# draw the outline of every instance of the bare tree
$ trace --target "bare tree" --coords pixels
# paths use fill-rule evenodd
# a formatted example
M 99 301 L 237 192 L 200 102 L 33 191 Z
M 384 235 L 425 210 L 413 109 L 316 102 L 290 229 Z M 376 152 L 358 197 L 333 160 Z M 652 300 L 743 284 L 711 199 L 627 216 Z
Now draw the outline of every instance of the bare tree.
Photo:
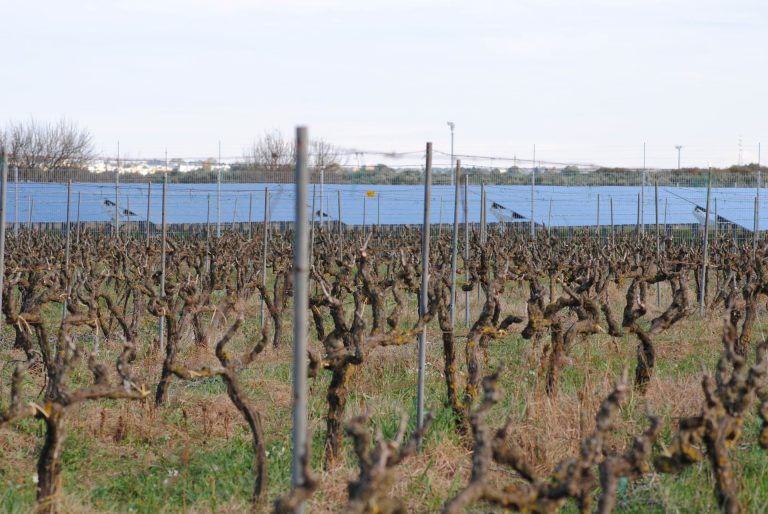
M 295 142 L 291 139 L 287 139 L 278 129 L 265 133 L 262 137 L 255 141 L 250 148 L 246 149 L 244 157 L 249 164 L 264 171 L 271 172 L 290 171 L 294 164 Z M 326 171 L 338 168 L 340 153 L 338 147 L 321 138 L 312 141 L 310 150 L 311 168 L 316 171 L 324 170 Z
M 340 165 L 339 161 L 340 153 L 338 148 L 324 139 L 321 138 L 311 141 L 310 154 L 311 164 L 312 168 L 318 171 L 323 170 L 327 170 L 335 168 Z
M 10 159 L 10 164 L 22 168 L 35 169 L 49 171 L 59 168 L 82 169 L 94 158 L 93 137 L 88 130 L 80 127 L 74 122 L 64 118 L 55 123 L 43 123 L 31 118 L 25 122 L 10 122 L 4 130 L 0 130 L 0 145 L 7 149 Z
M 277 130 L 273 130 L 264 134 L 261 138 L 254 142 L 252 146 L 245 151 L 245 158 L 247 162 L 265 171 L 269 172 L 290 171 L 292 167 L 294 158 L 294 147 L 295 143 L 291 140 L 284 137 L 281 131 Z

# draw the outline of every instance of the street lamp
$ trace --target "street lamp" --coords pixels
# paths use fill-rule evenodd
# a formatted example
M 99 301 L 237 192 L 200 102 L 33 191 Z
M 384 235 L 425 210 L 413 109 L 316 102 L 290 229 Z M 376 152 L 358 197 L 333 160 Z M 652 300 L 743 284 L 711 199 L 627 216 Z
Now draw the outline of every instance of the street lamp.
M 678 163 L 677 167 L 679 171 L 681 168 L 681 149 L 684 147 L 681 145 L 676 145 L 675 148 L 677 149 L 678 155 Z
M 454 183 L 454 133 L 455 123 L 448 120 L 447 124 L 450 128 L 451 134 L 451 168 L 449 172 L 450 179 L 450 183 L 453 187 Z

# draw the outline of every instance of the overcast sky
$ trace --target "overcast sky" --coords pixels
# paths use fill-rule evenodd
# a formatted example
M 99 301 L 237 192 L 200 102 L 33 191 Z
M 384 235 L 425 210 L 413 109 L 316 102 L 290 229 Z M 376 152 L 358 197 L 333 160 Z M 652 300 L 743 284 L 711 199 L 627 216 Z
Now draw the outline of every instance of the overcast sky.
M 768 2 L 757 0 L 525 0 L 507 1 L 352 0 L 44 0 L 4 1 L 0 34 L 4 58 L 0 78 L 0 120 L 71 118 L 94 133 L 97 151 L 114 155 L 118 139 L 123 153 L 133 157 L 161 156 L 166 146 L 170 156 L 216 156 L 219 139 L 225 156 L 239 156 L 250 142 L 269 129 L 291 133 L 295 124 L 307 124 L 311 134 L 344 147 L 385 151 L 421 150 L 426 141 L 433 141 L 436 149 L 450 151 L 449 119 L 456 123 L 456 154 L 530 157 L 535 143 L 540 160 L 641 166 L 645 141 L 649 167 L 677 166 L 675 144 L 681 144 L 683 165 L 725 165 L 737 162 L 741 136 L 744 162 L 757 161 L 757 142 L 768 143 Z

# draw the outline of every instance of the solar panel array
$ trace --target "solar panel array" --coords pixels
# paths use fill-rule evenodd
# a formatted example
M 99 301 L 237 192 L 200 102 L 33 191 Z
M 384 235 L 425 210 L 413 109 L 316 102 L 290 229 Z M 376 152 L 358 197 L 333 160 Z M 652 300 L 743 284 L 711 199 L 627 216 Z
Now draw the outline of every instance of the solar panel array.
M 536 224 L 545 227 L 587 227 L 601 225 L 651 225 L 656 222 L 656 203 L 653 187 L 633 186 L 503 186 L 485 185 L 489 223 L 505 220 L 493 217 L 492 202 L 518 214 L 517 222 L 529 222 L 532 217 Z M 193 224 L 216 223 L 218 211 L 221 223 L 259 222 L 264 219 L 263 205 L 266 189 L 270 194 L 270 220 L 275 221 L 293 221 L 293 185 L 286 184 L 222 184 L 219 197 L 215 184 L 169 184 L 167 219 L 170 224 Z M 324 184 L 322 198 L 315 187 L 316 217 L 321 210 L 328 220 L 340 220 L 347 225 L 378 224 L 418 224 L 422 220 L 423 187 L 414 185 L 350 185 Z M 119 202 L 121 221 L 142 221 L 147 219 L 148 184 L 119 185 L 78 183 L 72 185 L 72 221 L 76 220 L 77 210 L 81 222 L 110 222 L 114 217 L 115 201 Z M 30 220 L 34 223 L 60 223 L 66 221 L 67 185 L 59 183 L 10 183 L 8 200 L 9 221 L 15 221 L 15 212 L 22 223 Z M 660 187 L 658 191 L 659 223 L 673 225 L 698 223 L 694 208 L 706 206 L 706 188 Z M 753 231 L 755 189 L 739 188 L 712 188 L 710 207 L 711 216 Z M 450 186 L 433 186 L 431 221 L 435 223 L 451 223 L 453 218 L 454 189 Z M 480 186 L 472 185 L 468 187 L 469 223 L 480 221 Z M 155 183 L 150 199 L 149 221 L 158 225 L 161 218 L 161 186 Z M 758 230 L 768 230 L 768 206 L 760 211 Z M 642 214 L 638 219 L 638 203 Z

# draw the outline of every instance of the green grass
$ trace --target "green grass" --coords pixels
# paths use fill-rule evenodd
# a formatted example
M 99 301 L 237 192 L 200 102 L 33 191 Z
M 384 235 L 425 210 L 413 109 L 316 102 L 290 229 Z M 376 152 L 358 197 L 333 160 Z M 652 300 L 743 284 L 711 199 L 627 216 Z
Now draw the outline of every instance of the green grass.
M 239 413 L 231 406 L 220 378 L 187 381 L 173 380 L 168 404 L 149 417 L 142 406 L 121 401 L 102 401 L 68 412 L 68 434 L 63 453 L 63 501 L 75 511 L 130 512 L 247 511 L 253 486 L 253 453 L 250 434 Z M 435 512 L 464 486 L 471 459 L 456 429 L 453 414 L 447 407 L 442 371 L 442 345 L 434 322 L 430 327 L 428 364 L 425 387 L 428 407 L 435 410 L 435 418 L 424 442 L 424 453 L 401 464 L 407 479 L 396 481 L 399 493 L 416 512 Z M 409 431 L 415 426 L 416 346 L 377 349 L 353 376 L 346 417 L 369 413 L 371 430 L 393 438 L 402 414 L 408 415 Z M 290 348 L 275 350 L 269 347 L 239 378 L 253 405 L 263 414 L 268 455 L 268 502 L 287 490 L 290 480 L 290 386 L 292 378 Z M 514 333 L 490 343 L 483 366 L 484 373 L 503 367 L 500 383 L 503 399 L 487 416 L 491 426 L 497 427 L 508 417 L 540 428 L 546 419 L 526 420 L 529 397 L 542 398 L 544 382 L 540 360 L 528 358 L 533 343 Z M 615 378 L 626 365 L 632 380 L 638 339 L 630 334 L 617 339 L 615 346 L 607 335 L 595 335 L 575 343 L 561 372 L 559 392 L 553 402 L 573 403 L 588 389 L 596 396 L 589 399 L 596 404 L 602 396 L 603 377 Z M 708 462 L 702 462 L 676 475 L 654 474 L 629 484 L 620 496 L 618 513 L 717 511 Z M 29 512 L 34 506 L 34 470 L 45 427 L 40 421 L 25 420 L 0 432 L 0 512 Z M 711 371 L 719 356 L 719 333 L 693 316 L 671 332 L 655 338 L 658 356 L 654 379 L 673 384 L 701 375 L 702 367 Z M 753 415 L 746 420 L 744 435 L 733 452 L 745 507 L 751 512 L 768 512 L 768 458 L 756 444 L 759 422 Z M 326 394 L 330 373 L 322 372 L 311 381 L 310 412 L 312 467 L 321 473 L 324 453 Z M 349 439 L 345 437 L 338 477 L 341 492 L 318 491 L 311 501 L 326 510 L 338 510 L 345 478 L 355 475 L 356 463 Z M 115 443 L 110 434 L 95 435 L 100 409 L 106 409 L 111 423 L 120 415 L 132 419 L 124 439 Z M 645 399 L 631 393 L 621 411 L 621 421 L 632 427 L 644 428 Z M 668 445 L 674 430 L 673 397 L 652 406 L 665 423 L 660 440 Z M 155 359 L 150 370 L 141 362 L 155 328 L 146 323 L 142 328 L 143 345 L 136 366 L 149 382 L 156 380 L 160 364 Z M 250 348 L 259 329 L 251 320 L 244 336 L 236 339 L 230 346 L 238 354 Z M 70 377 L 72 387 L 89 383 L 92 377 L 81 364 Z M 199 412 L 205 404 L 217 433 L 207 435 Z M 227 435 L 222 435 L 220 413 L 210 411 L 211 405 L 231 413 Z M 25 377 L 25 390 L 33 396 L 40 388 L 40 376 Z M 104 362 L 114 361 L 117 343 L 104 343 Z M 13 366 L 2 367 L 2 382 L 7 385 Z M 695 414 L 702 399 L 699 392 L 688 411 Z M 616 439 L 630 444 L 634 433 L 620 433 Z M 458 361 L 463 364 L 463 339 L 458 338 Z M 142 423 L 156 425 L 147 434 L 138 429 Z M 585 413 L 591 431 L 595 412 Z M 453 459 L 456 468 L 446 470 L 444 461 Z M 571 501 L 563 512 L 577 512 Z M 509 475 L 499 474 L 496 479 L 509 481 Z M 286 342 L 290 337 L 289 324 L 285 324 Z M 7 401 L 7 389 L 3 390 L 1 401 Z M 14 353 L 1 348 L 3 357 Z M 538 342 L 540 352 L 547 339 Z M 686 347 L 675 345 L 684 339 Z

